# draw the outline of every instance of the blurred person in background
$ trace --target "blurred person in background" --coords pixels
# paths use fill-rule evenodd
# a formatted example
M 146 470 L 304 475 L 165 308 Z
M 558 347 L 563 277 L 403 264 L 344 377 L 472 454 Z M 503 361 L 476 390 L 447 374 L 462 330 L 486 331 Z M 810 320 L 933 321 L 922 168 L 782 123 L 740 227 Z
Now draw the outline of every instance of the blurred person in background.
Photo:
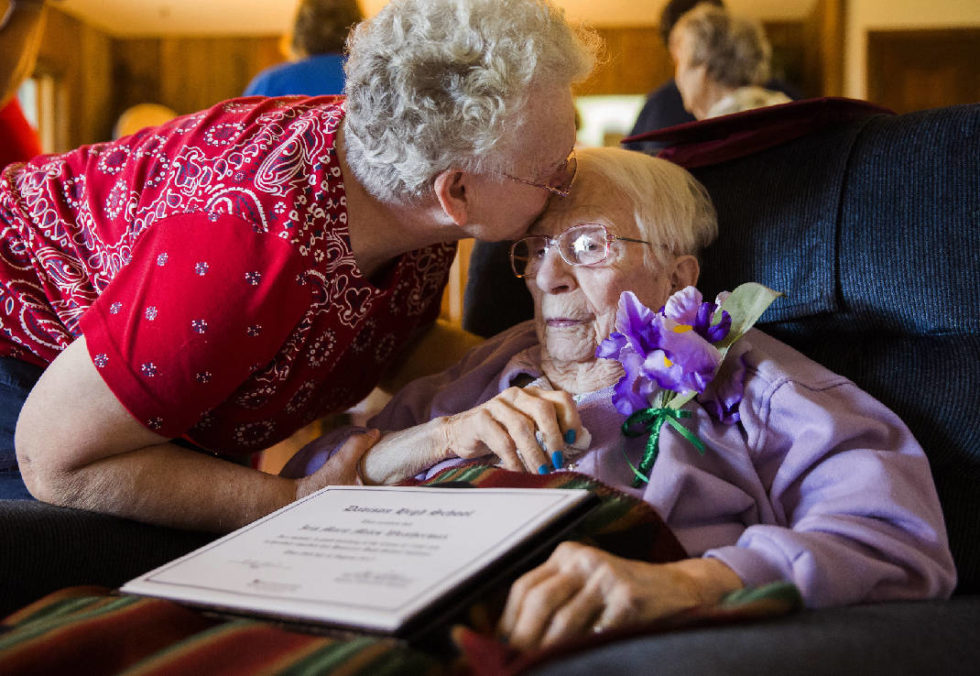
M 172 109 L 161 104 L 145 102 L 134 105 L 128 108 L 119 116 L 113 130 L 113 138 L 116 139 L 133 134 L 145 128 L 161 126 L 178 116 L 177 112 Z
M 676 125 L 695 121 L 695 117 L 686 110 L 675 80 L 671 79 L 650 93 L 630 133 L 631 136 Z M 669 39 L 672 29 L 682 16 L 700 3 L 724 8 L 723 0 L 670 0 L 662 11 L 659 24 L 659 33 L 664 46 L 669 49 Z M 655 153 L 663 148 L 663 143 L 655 141 L 636 141 L 624 144 L 627 148 L 651 153 Z M 778 80 L 768 82 L 767 87 L 781 91 L 792 98 L 798 98 L 798 94 L 786 83 Z
M 11 163 L 26 160 L 42 152 L 40 141 L 37 134 L 25 117 L 16 96 L 20 86 L 33 72 L 43 32 L 46 0 L 7 0 L 5 13 L 0 21 L 0 169 Z
M 762 107 L 791 102 L 790 98 L 780 91 L 768 89 L 763 86 L 770 74 L 771 48 L 761 25 L 757 22 L 734 16 L 720 8 L 704 3 L 683 15 L 672 30 L 669 39 L 669 46 L 675 65 L 675 80 L 686 110 L 700 120 Z
M 296 13 L 289 44 L 291 62 L 271 67 L 258 74 L 246 88 L 245 95 L 281 96 L 292 95 L 340 95 L 344 88 L 344 50 L 348 32 L 364 18 L 355 0 L 300 0 Z

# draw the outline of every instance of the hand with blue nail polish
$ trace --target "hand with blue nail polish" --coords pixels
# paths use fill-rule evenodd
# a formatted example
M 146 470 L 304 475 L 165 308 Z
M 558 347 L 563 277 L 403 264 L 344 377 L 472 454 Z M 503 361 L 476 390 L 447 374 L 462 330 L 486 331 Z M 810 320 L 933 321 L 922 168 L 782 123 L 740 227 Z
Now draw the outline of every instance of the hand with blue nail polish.
M 529 387 L 510 387 L 483 404 L 454 415 L 433 418 L 425 423 L 401 430 L 388 432 L 373 447 L 361 466 L 374 483 L 395 483 L 448 459 L 481 459 L 486 462 L 496 463 L 509 470 L 541 474 L 564 468 L 570 447 L 580 452 L 588 448 L 591 437 L 582 425 L 573 397 L 568 392 Z M 569 445 L 568 439 L 577 440 L 574 446 Z M 414 453 L 406 455 L 406 448 L 413 449 Z
M 572 395 L 562 391 L 546 390 L 531 386 L 525 388 L 511 387 L 487 402 L 465 412 L 443 419 L 443 432 L 447 442 L 444 447 L 452 454 L 464 458 L 474 458 L 491 454 L 496 455 L 506 469 L 544 474 L 564 466 L 564 449 L 569 444 L 568 440 L 577 438 L 581 423 Z
M 555 451 L 552 455 L 552 465 L 556 470 L 563 468 L 564 464 L 564 455 L 562 451 Z

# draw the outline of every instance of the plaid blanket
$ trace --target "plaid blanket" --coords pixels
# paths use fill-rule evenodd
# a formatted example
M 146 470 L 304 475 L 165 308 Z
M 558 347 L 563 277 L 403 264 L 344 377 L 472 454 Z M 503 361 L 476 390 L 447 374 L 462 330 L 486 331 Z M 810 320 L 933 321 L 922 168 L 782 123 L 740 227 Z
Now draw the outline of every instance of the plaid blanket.
M 0 673 L 7 675 L 69 673 L 104 674 L 162 674 L 185 673 L 251 675 L 282 674 L 515 674 L 554 658 L 630 636 L 781 615 L 801 607 L 797 589 L 787 584 L 740 592 L 717 606 L 696 609 L 652 623 L 593 635 L 534 653 L 517 653 L 495 639 L 493 629 L 507 593 L 506 583 L 469 608 L 461 623 L 451 628 L 452 642 L 441 648 L 413 645 L 391 638 L 351 634 L 331 636 L 308 634 L 270 621 L 220 618 L 164 600 L 122 595 L 103 588 L 79 587 L 58 591 L 6 618 L 0 625 Z M 687 555 L 650 505 L 577 473 L 561 472 L 543 476 L 509 472 L 480 464 L 445 470 L 424 485 L 456 484 L 470 487 L 587 488 L 600 498 L 599 506 L 577 526 L 571 537 L 621 556 L 653 562 L 674 561 Z

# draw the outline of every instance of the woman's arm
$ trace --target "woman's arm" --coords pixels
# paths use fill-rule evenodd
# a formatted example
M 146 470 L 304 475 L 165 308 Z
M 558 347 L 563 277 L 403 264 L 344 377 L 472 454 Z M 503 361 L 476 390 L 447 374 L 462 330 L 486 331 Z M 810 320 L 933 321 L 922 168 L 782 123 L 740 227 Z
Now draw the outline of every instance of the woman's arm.
M 540 648 L 581 634 L 646 622 L 697 606 L 716 603 L 728 593 L 742 587 L 742 582 L 735 573 L 721 562 L 710 559 L 690 559 L 664 564 L 655 564 L 621 558 L 590 546 L 569 541 L 560 544 L 546 562 L 522 576 L 512 586 L 498 630 L 515 647 L 522 649 Z
M 744 530 L 734 545 L 712 548 L 704 554 L 718 559 L 737 572 L 747 586 L 758 586 L 776 580 L 793 581 L 809 607 L 845 605 L 865 601 L 935 598 L 950 595 L 957 579 L 947 540 L 942 512 L 925 455 L 906 425 L 889 409 L 846 379 L 829 374 L 822 378 L 775 381 L 753 406 L 742 405 L 742 424 L 753 441 L 752 461 L 758 476 L 758 500 L 767 516 Z
M 500 394 L 509 364 L 514 357 L 537 342 L 533 327 L 529 322 L 515 327 L 473 348 L 456 364 L 443 372 L 414 380 L 399 390 L 378 415 L 367 423 L 386 432 L 384 438 L 375 448 L 375 455 L 364 460 L 365 479 L 379 483 L 392 482 L 412 476 L 446 458 L 449 447 L 444 426 L 451 420 L 458 422 L 464 419 L 460 416 Z M 311 473 L 328 464 L 334 452 L 348 436 L 362 428 L 342 428 L 330 432 L 304 447 L 289 460 L 283 470 L 283 476 L 300 477 Z M 563 414 L 562 432 L 577 424 L 577 412 Z
M 27 399 L 18 421 L 15 440 L 19 465 L 30 492 L 45 502 L 106 513 L 166 526 L 222 532 L 237 528 L 329 483 L 354 483 L 356 461 L 377 436 L 363 435 L 353 437 L 339 450 L 337 459 L 311 477 L 297 481 L 274 476 L 176 446 L 138 423 L 115 397 L 92 364 L 83 336 L 71 344 L 46 370 Z

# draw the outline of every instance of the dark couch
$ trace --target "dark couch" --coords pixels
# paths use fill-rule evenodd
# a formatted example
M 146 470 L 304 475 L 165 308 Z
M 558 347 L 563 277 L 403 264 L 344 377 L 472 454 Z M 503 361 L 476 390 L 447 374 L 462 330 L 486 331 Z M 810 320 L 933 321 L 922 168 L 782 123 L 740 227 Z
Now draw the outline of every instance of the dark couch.
M 951 601 L 883 604 L 803 612 L 777 620 L 627 639 L 556 661 L 536 671 L 541 674 L 611 673 L 889 673 L 975 673 L 980 656 L 980 386 L 980 104 L 894 117 L 868 110 L 839 115 L 833 105 L 778 135 L 742 133 L 770 120 L 744 120 L 727 132 L 724 124 L 700 124 L 677 135 L 673 141 L 711 147 L 712 153 L 686 155 L 719 207 L 721 236 L 705 254 L 701 286 L 707 296 L 750 279 L 790 293 L 764 316 L 760 327 L 855 381 L 901 414 L 928 453 L 944 509 L 959 574 L 957 593 Z M 212 539 L 210 535 L 178 532 L 29 502 L 0 503 L 0 614 L 60 587 L 79 584 L 113 586 Z M 489 272 L 473 265 L 470 283 L 495 290 L 489 297 L 499 303 L 502 294 L 496 280 L 509 277 L 506 267 Z

